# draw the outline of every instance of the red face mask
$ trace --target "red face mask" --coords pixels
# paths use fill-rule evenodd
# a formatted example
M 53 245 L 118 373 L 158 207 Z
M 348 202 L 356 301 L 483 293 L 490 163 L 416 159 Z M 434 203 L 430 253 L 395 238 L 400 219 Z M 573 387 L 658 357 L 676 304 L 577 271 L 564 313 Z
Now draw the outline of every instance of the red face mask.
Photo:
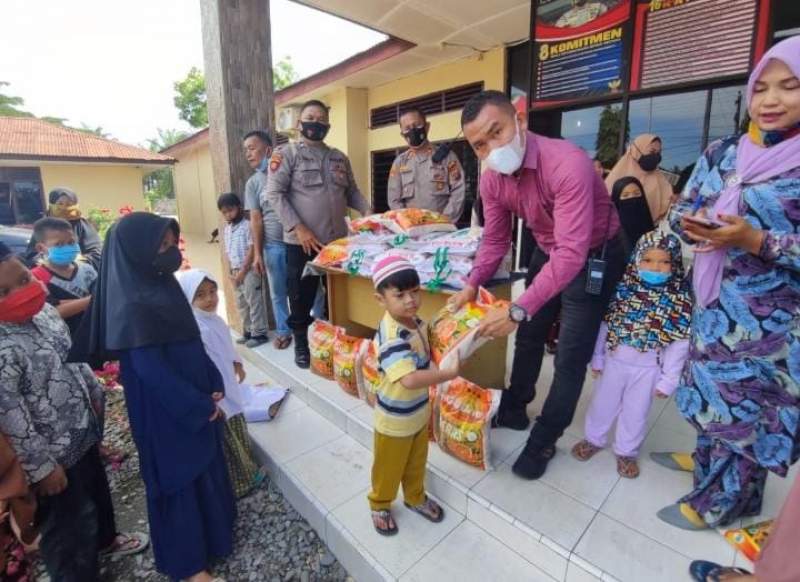
M 44 305 L 46 298 L 46 292 L 44 287 L 39 281 L 34 279 L 26 285 L 12 292 L 0 301 L 0 321 L 11 323 L 22 323 L 29 320 L 40 311 Z

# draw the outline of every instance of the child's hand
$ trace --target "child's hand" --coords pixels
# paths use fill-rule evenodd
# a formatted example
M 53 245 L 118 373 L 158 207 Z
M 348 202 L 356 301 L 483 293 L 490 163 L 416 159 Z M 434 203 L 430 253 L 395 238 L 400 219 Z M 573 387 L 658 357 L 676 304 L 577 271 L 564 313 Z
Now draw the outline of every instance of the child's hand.
M 213 392 L 211 395 L 212 399 L 215 403 L 221 401 L 224 397 L 224 393 L 222 392 Z
M 215 410 L 213 414 L 209 417 L 209 422 L 214 422 L 221 419 L 224 420 L 225 418 L 224 412 L 222 410 L 219 406 L 215 404 Z
M 61 465 L 56 465 L 55 469 L 44 478 L 36 483 L 36 490 L 40 495 L 49 496 L 57 495 L 66 489 L 68 484 L 68 480 L 63 468 Z
M 234 369 L 237 380 L 240 384 L 244 381 L 246 377 L 246 373 L 242 363 L 238 362 L 234 362 Z
M 591 372 L 593 379 L 595 379 L 599 378 L 602 374 L 602 369 L 592 369 Z
M 658 390 L 655 391 L 655 396 L 660 399 L 665 399 L 669 398 L 669 395 L 665 394 L 662 392 Z
M 440 367 L 440 372 L 445 376 L 444 379 L 446 381 L 451 380 L 458 376 L 460 369 L 460 359 L 456 350 L 448 357 L 449 363 L 444 367 Z
M 235 287 L 240 287 L 243 283 L 247 273 L 243 270 L 239 270 L 237 274 L 237 275 L 232 277 L 232 282 Z

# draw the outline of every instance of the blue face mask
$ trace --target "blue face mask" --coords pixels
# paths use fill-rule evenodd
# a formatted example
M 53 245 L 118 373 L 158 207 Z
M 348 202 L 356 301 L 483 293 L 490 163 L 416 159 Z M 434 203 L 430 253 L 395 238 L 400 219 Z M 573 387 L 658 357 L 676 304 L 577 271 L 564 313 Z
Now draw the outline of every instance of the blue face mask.
M 267 171 L 269 161 L 268 157 L 265 156 L 258 165 L 257 170 L 263 173 Z
M 647 284 L 655 286 L 659 286 L 664 284 L 670 279 L 671 273 L 660 272 L 650 271 L 639 269 L 639 275 L 640 279 Z
M 50 263 L 57 266 L 65 266 L 74 262 L 80 253 L 80 246 L 76 243 L 72 243 L 74 244 L 51 247 L 48 248 L 47 253 L 47 258 Z

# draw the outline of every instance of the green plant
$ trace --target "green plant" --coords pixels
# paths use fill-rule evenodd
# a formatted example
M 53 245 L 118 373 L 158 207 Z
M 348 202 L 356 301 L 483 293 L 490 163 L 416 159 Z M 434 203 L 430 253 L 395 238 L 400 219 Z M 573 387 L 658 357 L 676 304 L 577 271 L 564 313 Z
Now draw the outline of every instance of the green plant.
M 101 240 L 105 240 L 105 237 L 108 230 L 113 224 L 117 217 L 112 213 L 110 209 L 91 208 L 88 212 L 88 219 L 94 226 L 100 236 Z

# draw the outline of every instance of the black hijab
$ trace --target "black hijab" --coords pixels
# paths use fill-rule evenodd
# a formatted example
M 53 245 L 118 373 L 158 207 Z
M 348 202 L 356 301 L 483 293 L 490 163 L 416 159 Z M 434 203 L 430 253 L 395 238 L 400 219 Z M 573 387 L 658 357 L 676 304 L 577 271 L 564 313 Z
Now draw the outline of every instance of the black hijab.
M 177 221 L 142 212 L 135 212 L 125 216 L 109 230 L 103 250 L 100 272 L 88 317 L 84 317 L 79 334 L 81 340 L 73 349 L 72 359 L 85 361 L 87 355 L 107 357 L 121 350 L 190 340 L 201 337 L 190 306 L 173 274 L 161 274 L 153 264 L 164 236 L 171 227 L 177 236 L 180 232 Z
M 633 248 L 641 236 L 655 229 L 647 201 L 644 195 L 644 189 L 640 181 L 634 177 L 624 177 L 614 183 L 611 194 L 612 200 L 618 211 L 621 223 L 629 244 Z M 638 197 L 621 200 L 621 195 L 625 187 L 631 184 L 635 184 L 643 195 Z

